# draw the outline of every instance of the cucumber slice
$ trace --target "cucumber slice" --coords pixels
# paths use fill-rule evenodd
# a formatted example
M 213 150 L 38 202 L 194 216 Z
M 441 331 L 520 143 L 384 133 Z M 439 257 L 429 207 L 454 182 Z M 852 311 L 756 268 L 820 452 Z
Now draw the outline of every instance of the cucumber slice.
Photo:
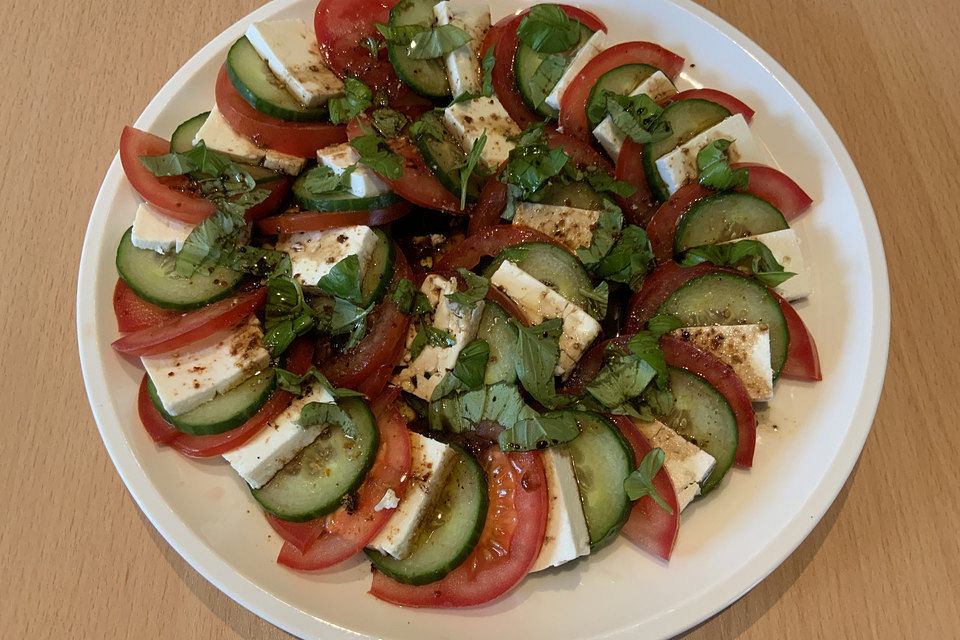
M 370 263 L 365 272 L 361 284 L 361 292 L 366 307 L 380 300 L 386 292 L 394 275 L 395 251 L 394 244 L 380 228 L 372 229 L 379 239 L 377 246 L 374 251 Z
M 499 383 L 512 384 L 517 381 L 516 362 L 519 356 L 517 352 L 517 344 L 518 332 L 515 326 L 509 322 L 510 316 L 499 305 L 487 299 L 478 327 L 477 339 L 485 340 L 489 346 L 489 356 L 485 376 L 484 384 L 488 386 Z
M 763 285 L 755 280 L 735 273 L 720 272 L 705 274 L 689 281 L 674 291 L 658 309 L 658 313 L 677 315 L 686 326 L 732 325 L 761 323 L 768 326 L 770 335 L 771 363 L 774 373 L 774 379 L 778 377 L 785 361 L 790 337 L 785 318 L 777 301 Z
M 645 174 L 653 194 L 661 201 L 665 201 L 670 194 L 656 167 L 656 160 L 731 115 L 730 111 L 717 103 L 702 99 L 687 99 L 672 103 L 665 108 L 661 117 L 670 127 L 671 135 L 660 141 L 643 145 L 642 154 L 642 162 Z
M 250 491 L 265 510 L 281 519 L 296 522 L 304 522 L 327 514 L 339 508 L 344 497 L 360 485 L 372 464 L 379 445 L 379 434 L 374 417 L 364 401 L 358 398 L 343 398 L 337 403 L 353 420 L 357 432 L 355 438 L 348 437 L 340 427 L 330 426 L 323 430 L 316 440 L 305 448 L 264 486 Z
M 209 111 L 197 115 L 180 124 L 173 133 L 170 140 L 170 148 L 171 152 L 183 153 L 190 150 L 193 146 L 193 142 L 199 130 L 205 122 L 210 113 Z
M 730 192 L 709 196 L 694 203 L 681 219 L 674 240 L 674 251 L 677 256 L 692 247 L 723 242 L 745 237 L 790 228 L 781 212 L 767 201 L 748 193 Z
M 456 447 L 458 453 L 441 492 L 418 526 L 409 554 L 403 560 L 369 549 L 365 550 L 367 557 L 381 573 L 401 583 L 419 585 L 435 582 L 441 579 L 462 563 L 476 546 L 484 526 L 489 501 L 486 478 L 480 465 L 461 449 Z
M 588 529 L 592 551 L 602 547 L 614 538 L 627 520 L 632 505 L 623 487 L 624 481 L 636 467 L 635 457 L 629 444 L 615 426 L 603 416 L 590 412 L 574 411 L 581 435 L 564 445 L 571 455 Z
M 452 137 L 444 137 L 441 141 L 429 135 L 420 135 L 415 139 L 415 143 L 429 168 L 442 184 L 459 199 L 462 185 L 459 169 L 466 163 L 467 154 Z M 466 198 L 468 202 L 476 202 L 483 184 L 479 177 L 474 173 L 469 176 L 467 183 L 467 194 Z M 436 113 L 431 111 L 424 114 L 421 119 L 430 122 L 433 126 L 443 130 L 443 126 L 440 116 Z
M 694 374 L 682 369 L 670 367 L 669 371 L 671 388 L 675 398 L 675 405 L 670 414 L 657 417 L 665 424 L 715 458 L 716 464 L 710 475 L 701 485 L 701 494 L 705 495 L 717 486 L 733 463 L 738 443 L 738 433 L 735 415 L 724 397 L 706 381 Z
M 592 132 L 607 116 L 606 100 L 602 92 L 607 91 L 622 95 L 629 94 L 659 69 L 651 65 L 639 63 L 631 63 L 616 67 L 601 75 L 591 90 L 586 103 L 586 111 L 589 127 Z
M 440 98 L 447 97 L 451 94 L 445 65 L 442 58 L 419 60 L 410 58 L 407 46 L 393 43 L 387 42 L 388 57 L 399 78 L 419 94 L 429 98 Z M 391 27 L 417 24 L 432 27 L 436 21 L 433 11 L 434 0 L 402 0 L 391 9 L 388 24 Z
M 275 385 L 275 375 L 273 369 L 267 369 L 254 375 L 236 387 L 222 394 L 218 395 L 212 400 L 188 412 L 175 416 L 170 414 L 164 409 L 152 380 L 148 378 L 147 390 L 154 405 L 165 420 L 182 432 L 191 435 L 205 436 L 224 433 L 242 425 L 255 415 L 272 395 Z
M 312 211 L 329 212 L 352 211 L 364 211 L 389 207 L 400 202 L 401 198 L 392 192 L 371 196 L 359 197 L 347 191 L 341 191 L 316 194 L 305 188 L 306 172 L 297 178 L 292 187 L 294 202 L 302 209 Z
M 242 282 L 243 274 L 223 267 L 199 271 L 188 279 L 175 275 L 176 255 L 164 255 L 151 250 L 137 248 L 132 243 L 132 226 L 124 234 L 117 248 L 116 264 L 120 277 L 139 297 L 159 307 L 183 311 L 193 310 L 225 298 L 233 293 Z
M 582 291 L 592 291 L 593 286 L 588 273 L 581 262 L 574 256 L 564 249 L 548 243 L 531 242 L 517 245 L 519 255 L 510 260 L 539 281 L 555 290 L 568 300 L 582 308 L 586 307 L 587 299 Z M 510 248 L 499 254 L 483 273 L 484 277 L 491 277 L 503 261 L 507 259 L 507 253 L 516 248 Z
M 536 103 L 541 97 L 541 92 L 534 90 L 532 80 L 535 73 L 544 60 L 552 55 L 559 55 L 565 59 L 567 63 L 580 51 L 588 39 L 593 35 L 594 31 L 581 24 L 581 32 L 579 41 L 571 48 L 558 54 L 546 54 L 537 52 L 522 42 L 519 43 L 514 62 L 514 68 L 517 86 L 525 103 L 538 114 L 546 118 L 556 119 L 560 115 L 558 111 L 545 102 Z M 550 87 L 543 96 L 548 95 L 554 87 Z
M 326 104 L 321 107 L 312 109 L 304 106 L 291 94 L 269 68 L 267 62 L 262 59 L 244 35 L 234 43 L 228 53 L 226 61 L 226 71 L 234 87 L 246 101 L 258 111 L 267 115 L 290 121 L 311 121 L 324 120 L 329 116 Z
M 601 210 L 605 208 L 606 198 L 598 192 L 586 181 L 567 182 L 562 180 L 553 180 L 536 192 L 537 202 L 543 204 L 593 210 Z

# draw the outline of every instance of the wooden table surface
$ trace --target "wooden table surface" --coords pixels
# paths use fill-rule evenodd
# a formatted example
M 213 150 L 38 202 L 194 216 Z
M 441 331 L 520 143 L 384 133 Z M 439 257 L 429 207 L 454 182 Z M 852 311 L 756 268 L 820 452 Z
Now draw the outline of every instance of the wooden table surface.
M 77 268 L 86 221 L 124 124 L 131 123 L 167 79 L 202 45 L 259 4 L 257 0 L 53 2 L 49 0 L 13 0 L 6 2 L 0 34 L 0 55 L 9 65 L 0 94 L 0 127 L 4 232 L 0 261 L 6 284 L 0 288 L 0 336 L 6 381 L 0 388 L 0 405 L 6 415 L 0 449 L 0 636 L 7 638 L 281 638 L 290 637 L 248 612 L 210 585 L 178 556 L 144 518 L 122 484 L 102 446 L 83 391 L 76 345 L 74 307 Z M 892 289 L 893 332 L 886 383 L 874 426 L 858 465 L 833 507 L 797 551 L 748 595 L 689 634 L 687 638 L 944 638 L 960 636 L 960 484 L 956 476 L 960 437 L 957 380 L 960 261 L 960 77 L 957 0 L 794 0 L 706 0 L 703 4 L 743 31 L 786 67 L 821 107 L 850 151 L 875 206 L 886 249 Z

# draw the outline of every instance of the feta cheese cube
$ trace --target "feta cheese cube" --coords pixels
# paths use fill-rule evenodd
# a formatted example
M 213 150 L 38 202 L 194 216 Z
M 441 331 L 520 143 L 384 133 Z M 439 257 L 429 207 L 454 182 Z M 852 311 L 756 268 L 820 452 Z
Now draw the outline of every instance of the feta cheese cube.
M 489 169 L 496 168 L 508 158 L 509 152 L 515 145 L 506 139 L 520 134 L 521 130 L 508 114 L 500 102 L 496 97 L 479 97 L 472 100 L 460 102 L 444 109 L 444 123 L 464 150 L 469 153 L 474 143 L 485 132 L 487 138 L 480 155 L 481 162 Z
M 637 86 L 629 95 L 634 96 L 645 94 L 656 102 L 660 101 L 676 93 L 676 89 L 667 76 L 658 70 Z M 618 159 L 621 148 L 626 137 L 613 123 L 611 117 L 607 116 L 593 131 L 594 135 L 614 162 Z
M 344 93 L 344 82 L 324 65 L 314 29 L 298 19 L 251 23 L 246 32 L 246 37 L 257 52 L 267 63 L 270 69 L 286 86 L 290 93 L 306 107 L 315 108 Z
M 216 333 L 205 339 L 178 350 L 162 354 L 142 357 L 141 362 L 154 384 L 164 409 L 171 415 L 178 415 L 189 411 L 212 399 L 218 394 L 233 388 L 257 372 L 269 365 L 270 355 L 263 345 L 263 334 L 257 317 L 252 315 L 239 324 Z
M 299 452 L 314 441 L 326 425 L 316 425 L 303 427 L 298 424 L 301 411 L 305 405 L 312 402 L 325 403 L 335 403 L 334 399 L 327 390 L 317 384 L 306 390 L 302 397 L 294 399 L 287 408 L 267 423 L 260 432 L 244 444 L 224 454 L 223 457 L 234 469 L 254 490 L 268 483 L 279 470 L 296 457 Z
M 402 560 L 408 554 L 418 526 L 434 500 L 441 492 L 446 478 L 457 455 L 453 447 L 410 431 L 412 461 L 410 480 L 406 493 L 385 526 L 367 547 Z
M 370 169 L 364 165 L 358 163 L 359 155 L 347 142 L 317 150 L 318 164 L 328 167 L 337 175 L 341 175 L 351 167 L 355 167 L 349 178 L 349 192 L 358 197 L 364 197 L 380 195 L 389 192 L 389 187 Z
M 545 99 L 545 103 L 556 109 L 560 109 L 560 101 L 569 84 L 579 75 L 587 63 L 599 54 L 605 47 L 606 32 L 598 30 L 586 41 L 580 49 L 568 63 L 558 82 Z
M 448 332 L 454 339 L 454 345 L 447 347 L 440 347 L 430 344 L 426 345 L 416 359 L 411 360 L 409 348 L 418 328 L 412 325 L 407 340 L 407 350 L 401 365 L 403 369 L 394 376 L 393 382 L 406 391 L 428 401 L 444 376 L 455 367 L 457 358 L 464 347 L 475 338 L 485 303 L 481 301 L 472 309 L 446 299 L 446 294 L 453 294 L 458 288 L 457 278 L 446 279 L 436 274 L 430 274 L 420 288 L 435 309 L 432 323 L 434 327 Z
M 480 95 L 482 90 L 480 58 L 485 52 L 479 51 L 485 35 L 491 25 L 489 6 L 466 0 L 445 0 L 434 5 L 433 9 L 438 25 L 452 24 L 466 31 L 472 38 L 469 42 L 444 56 L 451 93 L 455 97 L 467 92 Z
M 698 174 L 697 163 L 697 155 L 706 146 L 719 139 L 726 139 L 732 142 L 727 151 L 730 162 L 763 162 L 765 155 L 753 137 L 746 121 L 740 113 L 731 116 L 702 132 L 684 144 L 656 160 L 656 167 L 671 194 L 675 192 L 688 181 L 696 179 Z
M 773 395 L 773 373 L 771 361 L 769 330 L 767 326 L 758 324 L 743 325 L 686 327 L 671 332 L 674 336 L 712 354 L 719 359 L 731 366 L 743 384 L 752 401 L 757 402 L 770 400 Z
M 535 572 L 551 567 L 558 566 L 590 552 L 589 534 L 583 510 L 571 456 L 567 451 L 561 448 L 549 448 L 541 452 L 548 490 L 548 511 L 546 528 L 540 553 L 530 572 Z
M 685 439 L 669 427 L 657 421 L 649 422 L 634 420 L 634 422 L 653 448 L 660 448 L 665 452 L 664 465 L 676 491 L 679 509 L 682 511 L 701 491 L 700 483 L 704 481 L 712 471 L 716 461 L 712 456 Z
M 158 212 L 146 203 L 141 203 L 136 213 L 131 235 L 131 240 L 134 246 L 142 249 L 151 250 L 162 254 L 177 253 L 181 251 L 184 243 L 194 226 L 169 217 Z
M 559 241 L 572 251 L 591 244 L 595 226 L 601 212 L 597 210 L 589 210 L 570 207 L 524 202 L 517 202 L 513 224 L 535 229 Z
M 794 229 L 785 229 L 740 239 L 756 240 L 767 246 L 778 262 L 784 267 L 785 271 L 797 274 L 773 288 L 777 293 L 789 301 L 800 299 L 807 297 L 812 293 L 812 275 L 809 268 L 805 264 L 801 251 L 799 238 Z
M 520 306 L 530 324 L 538 324 L 548 319 L 560 317 L 563 321 L 563 329 L 559 340 L 560 356 L 554 375 L 566 377 L 572 370 L 581 356 L 600 333 L 600 324 L 588 313 L 524 271 L 509 260 L 503 262 L 491 278 L 491 284 L 497 286 Z
M 337 263 L 350 255 L 358 255 L 361 279 L 369 266 L 380 238 L 370 227 L 359 225 L 332 229 L 279 235 L 275 248 L 290 255 L 293 273 L 293 277 L 306 287 L 316 287 L 322 277 L 328 274 Z
M 195 136 L 193 144 L 198 144 L 202 139 L 209 149 L 225 155 L 238 162 L 261 166 L 293 175 L 299 174 L 307 159 L 271 150 L 261 149 L 250 140 L 233 130 L 215 105 L 206 120 Z

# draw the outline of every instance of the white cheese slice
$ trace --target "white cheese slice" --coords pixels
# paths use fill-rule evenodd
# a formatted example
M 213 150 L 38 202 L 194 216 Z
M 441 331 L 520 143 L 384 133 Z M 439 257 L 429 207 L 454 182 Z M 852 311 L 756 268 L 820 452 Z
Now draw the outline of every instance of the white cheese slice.
M 672 95 L 677 93 L 675 86 L 663 72 L 658 70 L 637 86 L 629 95 L 634 96 L 644 94 L 650 97 L 653 101 L 658 102 Z M 611 117 L 607 116 L 593 131 L 594 135 L 612 160 L 616 161 L 626 137 L 613 123 Z
M 293 175 L 299 174 L 307 159 L 291 155 L 260 148 L 250 140 L 233 130 L 215 105 L 206 120 L 197 132 L 193 142 L 196 146 L 202 139 L 209 149 L 225 155 L 238 162 L 261 166 Z
M 545 103 L 556 109 L 560 109 L 560 100 L 569 85 L 581 72 L 587 63 L 599 54 L 605 47 L 606 32 L 598 30 L 588 39 L 574 57 L 569 62 L 559 80 L 552 90 L 545 99 Z
M 769 331 L 767 325 L 749 324 L 744 325 L 686 327 L 673 331 L 672 335 L 712 354 L 722 361 L 730 365 L 742 382 L 752 401 L 756 402 L 770 400 L 773 396 L 773 371 L 771 365 L 771 357 Z
M 698 174 L 697 163 L 697 155 L 706 146 L 719 139 L 729 139 L 732 143 L 726 151 L 730 162 L 763 162 L 765 155 L 753 137 L 748 125 L 742 114 L 736 113 L 697 135 L 684 144 L 656 160 L 656 166 L 671 195 L 687 182 L 696 179 Z
M 213 334 L 207 338 L 172 352 L 150 356 L 142 356 L 141 362 L 154 384 L 164 409 L 171 415 L 179 415 L 197 407 L 239 384 L 269 364 L 270 355 L 263 345 L 263 335 L 259 321 L 252 315 L 242 323 Z
M 455 97 L 467 92 L 478 95 L 482 93 L 480 58 L 484 52 L 479 51 L 485 35 L 491 25 L 490 11 L 488 6 L 467 0 L 445 0 L 434 5 L 433 9 L 438 25 L 452 24 L 462 29 L 471 36 L 471 41 L 444 56 L 451 93 Z
M 379 195 L 389 192 L 389 187 L 370 169 L 364 165 L 358 163 L 359 155 L 347 142 L 317 150 L 318 164 L 328 167 L 337 175 L 341 175 L 351 167 L 354 167 L 349 178 L 349 192 L 358 197 L 366 197 Z
M 521 269 L 511 261 L 505 260 L 491 277 L 491 283 L 499 288 L 521 308 L 531 326 L 552 318 L 563 318 L 563 329 L 559 341 L 560 355 L 555 374 L 563 377 L 571 372 L 584 352 L 600 333 L 600 324 L 584 310 L 568 300 Z
M 312 402 L 325 403 L 335 403 L 334 397 L 318 384 L 304 392 L 302 397 L 294 399 L 287 408 L 267 423 L 260 432 L 244 444 L 224 454 L 223 457 L 250 486 L 255 489 L 263 486 L 304 448 L 313 442 L 326 425 L 318 425 L 303 427 L 298 424 L 301 410 L 307 404 Z
M 708 477 L 715 464 L 715 458 L 685 439 L 669 427 L 657 421 L 649 422 L 633 420 L 653 448 L 660 448 L 665 452 L 664 465 L 675 489 L 679 507 L 681 511 L 701 492 L 700 483 Z
M 508 114 L 496 97 L 481 97 L 458 103 L 444 109 L 444 123 L 464 150 L 469 154 L 474 143 L 482 134 L 486 133 L 486 142 L 480 154 L 481 161 L 489 169 L 495 168 L 505 161 L 514 145 L 507 138 L 521 134 L 521 130 Z
M 447 279 L 432 273 L 425 280 L 421 288 L 435 310 L 432 325 L 449 333 L 454 339 L 453 346 L 443 347 L 427 344 L 416 359 L 410 360 L 410 345 L 418 329 L 412 325 L 407 338 L 407 349 L 401 365 L 402 369 L 394 376 L 393 382 L 404 390 L 428 401 L 444 376 L 455 367 L 457 358 L 464 347 L 475 338 L 484 307 L 484 302 L 480 301 L 472 309 L 446 299 L 446 295 L 454 293 L 458 287 L 457 278 Z
M 407 554 L 417 528 L 433 501 L 441 492 L 452 463 L 456 457 L 456 453 L 450 446 L 410 431 L 411 449 L 411 470 L 410 481 L 406 493 L 385 526 L 371 542 L 368 547 L 377 551 L 401 559 Z
M 131 240 L 134 246 L 143 249 L 150 250 L 163 254 L 176 253 L 180 252 L 186 239 L 195 226 L 177 220 L 158 212 L 146 203 L 141 203 L 136 213 L 131 235 Z
M 374 252 L 379 241 L 377 234 L 370 227 L 359 225 L 318 231 L 304 232 L 280 235 L 275 246 L 276 250 L 289 253 L 294 277 L 305 287 L 316 287 L 322 277 L 328 274 L 336 264 L 348 256 L 354 254 L 358 256 L 361 279 L 369 266 Z
M 601 212 L 597 210 L 589 210 L 570 207 L 524 202 L 517 202 L 513 224 L 533 228 L 559 241 L 572 251 L 591 244 L 595 226 Z
M 548 490 L 548 511 L 546 528 L 540 553 L 530 572 L 535 572 L 551 567 L 558 566 L 590 552 L 589 534 L 583 510 L 571 456 L 567 451 L 561 448 L 549 448 L 541 452 Z
M 794 229 L 785 229 L 740 239 L 756 240 L 767 246 L 778 262 L 783 266 L 785 271 L 797 274 L 777 286 L 773 289 L 786 300 L 791 301 L 808 297 L 812 292 L 812 275 L 810 270 L 805 264 L 801 250 L 799 237 Z

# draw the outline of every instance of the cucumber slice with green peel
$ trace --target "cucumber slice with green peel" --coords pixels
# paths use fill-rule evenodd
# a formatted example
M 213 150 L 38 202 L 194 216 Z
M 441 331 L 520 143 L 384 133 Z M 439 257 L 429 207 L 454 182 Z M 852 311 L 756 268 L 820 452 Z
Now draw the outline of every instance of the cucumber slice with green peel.
M 407 45 L 393 43 L 388 41 L 387 45 L 388 57 L 399 78 L 420 95 L 430 98 L 438 98 L 449 97 L 451 93 L 447 77 L 446 67 L 442 58 L 420 60 L 411 58 Z M 388 26 L 421 25 L 432 28 L 435 23 L 435 17 L 433 11 L 434 0 L 402 0 L 390 10 Z
M 674 240 L 674 251 L 677 256 L 691 247 L 720 243 L 745 237 L 790 228 L 782 212 L 767 201 L 748 193 L 731 192 L 712 195 L 695 202 L 680 220 Z
M 191 435 L 203 436 L 220 434 L 241 426 L 256 414 L 272 395 L 275 385 L 275 374 L 273 369 L 267 369 L 252 376 L 239 385 L 192 410 L 178 415 L 171 415 L 164 408 L 152 380 L 148 378 L 147 390 L 154 405 L 163 418 L 181 432 Z
M 441 491 L 421 520 L 407 556 L 401 560 L 370 549 L 364 551 L 377 570 L 398 582 L 415 585 L 428 584 L 440 580 L 463 562 L 476 546 L 484 527 L 489 500 L 486 478 L 481 466 L 460 448 L 455 446 L 458 454 Z
M 233 293 L 241 284 L 244 274 L 222 267 L 199 271 L 189 278 L 179 277 L 175 272 L 176 255 L 167 255 L 136 247 L 132 244 L 132 226 L 124 234 L 117 248 L 116 264 L 120 277 L 142 299 L 162 308 L 186 311 L 197 309 L 227 297 Z
M 602 92 L 607 91 L 622 95 L 628 95 L 642 83 L 659 70 L 659 69 L 651 65 L 639 63 L 630 63 L 613 68 L 600 76 L 589 94 L 586 104 L 586 111 L 589 128 L 592 132 L 607 116 L 606 98 Z
M 519 43 L 514 62 L 514 69 L 517 87 L 525 103 L 538 114 L 546 118 L 557 119 L 559 112 L 542 100 L 552 91 L 553 87 L 547 88 L 545 92 L 534 88 L 533 79 L 536 72 L 545 59 L 553 55 L 558 55 L 564 58 L 567 63 L 579 52 L 589 38 L 593 35 L 594 31 L 581 24 L 581 32 L 579 41 L 572 48 L 557 54 L 546 54 L 537 52 L 523 42 Z
M 209 111 L 197 115 L 180 124 L 174 131 L 170 140 L 170 148 L 171 152 L 183 153 L 190 150 L 193 146 L 193 142 L 199 130 L 205 122 L 210 113 Z
M 262 488 L 250 490 L 254 497 L 266 511 L 281 519 L 294 522 L 304 522 L 328 514 L 340 507 L 344 497 L 360 485 L 373 463 L 379 444 L 379 434 L 374 417 L 363 400 L 356 398 L 343 398 L 337 403 L 352 419 L 356 433 L 356 437 L 348 437 L 341 427 L 330 425 L 325 427 L 317 438 L 286 465 Z
M 723 120 L 732 114 L 728 109 L 714 102 L 702 99 L 687 99 L 672 103 L 665 108 L 660 119 L 667 123 L 671 132 L 668 137 L 660 141 L 643 145 L 642 154 L 642 163 L 647 180 L 653 194 L 661 201 L 665 201 L 670 194 L 656 167 L 656 160 Z
M 606 198 L 598 192 L 587 181 L 578 181 L 570 182 L 559 180 L 552 180 L 537 192 L 537 203 L 542 204 L 560 206 L 591 210 L 601 210 L 605 208 Z
M 484 383 L 488 386 L 499 383 L 512 384 L 517 381 L 516 364 L 518 357 L 517 348 L 518 330 L 510 321 L 510 315 L 494 302 L 487 300 L 478 326 L 477 339 L 486 341 L 489 346 L 489 354 Z
M 658 416 L 659 420 L 682 436 L 714 457 L 716 461 L 713 471 L 701 484 L 701 495 L 707 494 L 718 485 L 733 463 L 738 443 L 738 433 L 735 415 L 724 397 L 706 381 L 693 373 L 674 367 L 669 367 L 670 384 L 675 400 L 674 408 L 668 415 Z
M 445 137 L 439 140 L 432 136 L 424 134 L 415 139 L 415 143 L 427 165 L 440 182 L 446 188 L 459 199 L 462 185 L 459 169 L 466 163 L 467 154 L 452 137 Z M 483 185 L 481 179 L 473 172 L 468 178 L 466 198 L 468 202 L 476 202 Z M 434 112 L 428 112 L 420 118 L 429 122 L 442 131 L 443 127 L 440 116 Z
M 373 196 L 357 196 L 348 191 L 341 191 L 318 194 L 312 192 L 305 187 L 306 178 L 305 174 L 301 174 L 295 181 L 292 187 L 294 202 L 302 209 L 312 211 L 329 212 L 352 211 L 364 211 L 389 207 L 400 202 L 402 199 L 394 193 L 390 192 Z
M 365 271 L 361 283 L 361 291 L 365 306 L 378 302 L 385 294 L 394 275 L 394 266 L 396 257 L 394 244 L 381 229 L 375 228 L 373 230 L 379 240 L 371 258 L 369 265 Z
M 776 380 L 785 362 L 790 338 L 786 322 L 777 300 L 761 283 L 745 276 L 726 272 L 713 272 L 694 278 L 679 287 L 658 308 L 657 313 L 676 315 L 687 326 L 734 325 L 764 323 L 769 328 L 772 369 Z
M 245 36 L 234 42 L 227 55 L 226 70 L 231 83 L 241 96 L 256 110 L 267 115 L 290 121 L 314 121 L 323 120 L 328 117 L 328 109 L 326 104 L 317 108 L 307 108 L 288 91 L 282 81 L 277 78 L 270 69 L 266 61 L 261 58 L 254 47 Z
M 530 242 L 521 244 L 501 252 L 482 274 L 489 279 L 504 260 L 509 259 L 534 278 L 555 290 L 566 299 L 584 309 L 588 301 L 583 291 L 592 291 L 593 286 L 588 273 L 579 259 L 564 249 L 549 243 Z M 513 257 L 507 258 L 512 253 Z
M 597 413 L 573 411 L 581 433 L 572 441 L 563 445 L 571 456 L 589 534 L 592 551 L 604 546 L 616 536 L 628 518 L 632 504 L 625 492 L 623 483 L 637 466 L 632 448 L 617 428 L 608 420 Z

